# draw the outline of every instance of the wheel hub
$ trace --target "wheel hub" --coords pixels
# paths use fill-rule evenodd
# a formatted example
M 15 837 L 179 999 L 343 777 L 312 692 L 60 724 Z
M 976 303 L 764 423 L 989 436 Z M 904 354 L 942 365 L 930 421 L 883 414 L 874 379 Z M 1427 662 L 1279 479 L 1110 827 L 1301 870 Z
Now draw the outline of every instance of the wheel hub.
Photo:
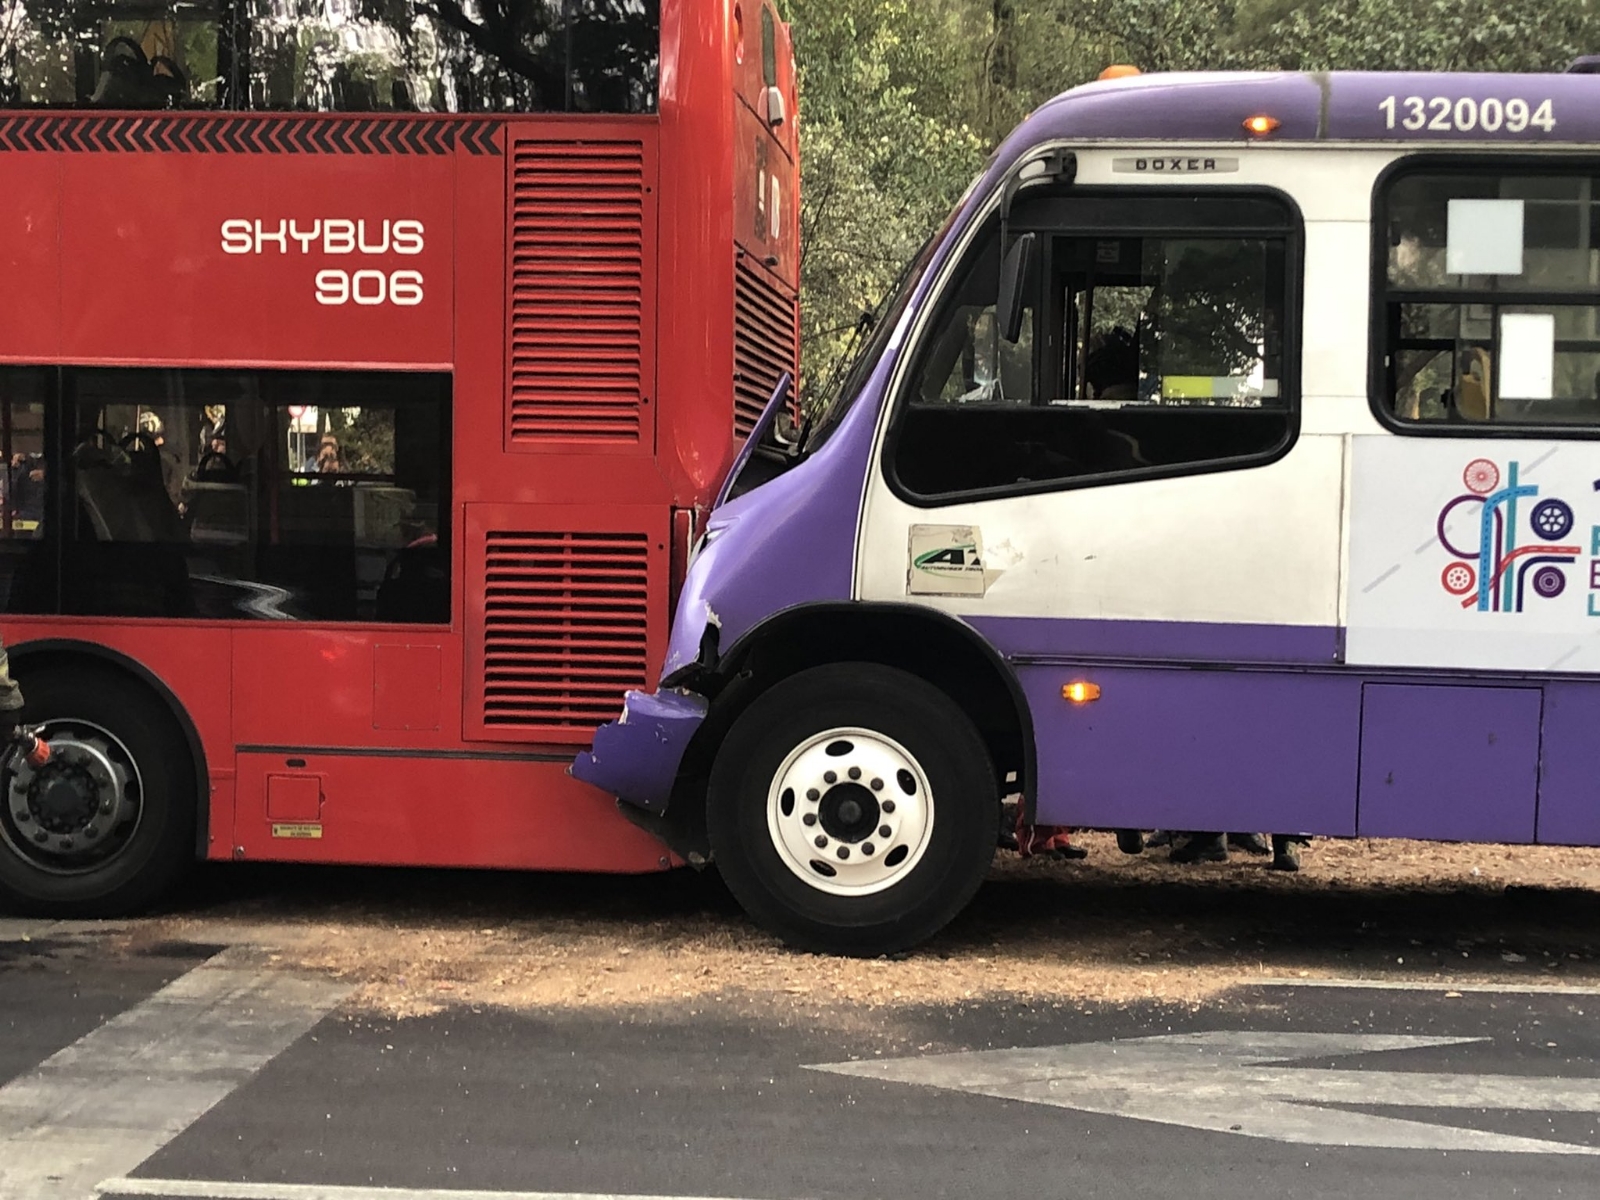
M 830 788 L 820 800 L 818 813 L 820 826 L 830 838 L 852 844 L 861 842 L 878 828 L 880 807 L 868 788 L 856 783 L 843 783 Z
M 63 719 L 45 722 L 42 734 L 51 747 L 51 759 L 39 768 L 14 755 L 0 808 L 0 843 L 34 867 L 52 874 L 71 875 L 96 869 L 125 849 L 139 826 L 142 809 L 142 785 L 136 764 L 122 742 L 109 731 L 87 722 Z
M 782 761 L 768 793 L 768 828 L 775 851 L 787 869 L 815 889 L 835 895 L 867 895 L 890 888 L 916 866 L 929 843 L 934 817 L 933 799 L 925 771 L 907 749 L 885 735 L 861 728 L 833 728 L 808 737 Z
M 89 772 L 80 766 L 68 763 L 50 763 L 43 769 L 28 791 L 29 811 L 42 828 L 51 833 L 68 834 L 82 830 L 95 815 L 99 806 L 98 788 Z

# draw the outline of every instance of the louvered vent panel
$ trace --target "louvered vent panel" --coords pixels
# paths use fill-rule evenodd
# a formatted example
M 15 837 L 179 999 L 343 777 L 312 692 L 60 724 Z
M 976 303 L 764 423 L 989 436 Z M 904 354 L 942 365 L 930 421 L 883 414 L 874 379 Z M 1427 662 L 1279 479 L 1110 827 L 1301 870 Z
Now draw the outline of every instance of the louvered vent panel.
M 639 141 L 574 143 L 519 140 L 513 149 L 510 311 L 510 439 L 513 444 L 552 440 L 637 445 L 644 436 L 641 399 L 650 385 L 650 296 L 647 233 L 652 225 L 645 146 Z
M 490 730 L 588 731 L 618 716 L 625 690 L 646 686 L 649 603 L 649 538 L 641 533 L 514 533 L 489 531 L 486 541 L 483 726 Z
M 785 370 L 797 376 L 796 339 L 797 298 L 753 264 L 747 254 L 739 257 L 736 278 L 735 379 L 735 422 L 737 434 L 743 438 L 753 427 Z

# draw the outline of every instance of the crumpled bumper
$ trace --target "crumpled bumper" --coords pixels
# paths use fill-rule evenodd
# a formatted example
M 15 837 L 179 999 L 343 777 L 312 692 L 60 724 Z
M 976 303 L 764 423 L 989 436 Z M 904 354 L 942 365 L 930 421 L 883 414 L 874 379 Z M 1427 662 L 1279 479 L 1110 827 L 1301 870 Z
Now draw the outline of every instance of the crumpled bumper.
M 684 754 L 706 716 L 710 703 L 694 692 L 671 690 L 658 693 L 627 692 L 621 718 L 597 730 L 591 750 L 578 755 L 569 771 L 576 778 L 597 787 L 634 806 L 656 814 L 666 811 Z

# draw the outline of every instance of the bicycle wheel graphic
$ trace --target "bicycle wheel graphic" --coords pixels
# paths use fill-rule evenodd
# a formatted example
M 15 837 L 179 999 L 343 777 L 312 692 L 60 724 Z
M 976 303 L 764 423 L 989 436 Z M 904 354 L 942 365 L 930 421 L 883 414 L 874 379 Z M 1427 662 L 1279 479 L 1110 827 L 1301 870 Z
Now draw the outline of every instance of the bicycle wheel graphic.
M 1441 582 L 1445 590 L 1453 595 L 1463 596 L 1473 591 L 1477 585 L 1476 572 L 1472 566 L 1466 563 L 1456 562 L 1446 566 L 1441 577 Z
M 1463 474 L 1464 485 L 1475 494 L 1484 495 L 1494 491 L 1500 480 L 1500 472 L 1498 466 L 1491 460 L 1481 458 L 1474 460 L 1467 465 Z
M 1532 581 L 1535 592 L 1543 598 L 1553 598 L 1561 594 L 1564 589 L 1566 581 L 1564 574 L 1555 566 L 1545 566 L 1535 572 Z
M 1535 507 L 1531 515 L 1531 522 L 1534 533 L 1544 541 L 1558 541 L 1573 528 L 1574 518 L 1571 508 L 1563 501 L 1551 499 L 1542 502 Z

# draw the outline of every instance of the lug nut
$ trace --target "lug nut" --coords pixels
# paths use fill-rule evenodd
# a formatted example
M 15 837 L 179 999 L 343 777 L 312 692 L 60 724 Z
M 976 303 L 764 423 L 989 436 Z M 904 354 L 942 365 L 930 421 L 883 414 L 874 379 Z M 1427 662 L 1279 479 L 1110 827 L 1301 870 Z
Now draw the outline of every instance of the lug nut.
M 849 848 L 845 846 L 839 847 L 837 852 L 838 856 L 841 860 L 847 860 L 850 856 Z
M 871 856 L 875 851 L 874 843 L 866 842 L 861 846 L 861 850 L 864 856 Z
M 40 830 L 34 834 L 34 841 L 39 844 L 45 844 L 48 840 L 47 832 Z
M 826 848 L 829 840 L 826 835 L 818 834 L 814 840 L 814 844 L 818 849 Z
M 860 780 L 862 772 L 859 767 L 852 766 L 848 770 L 848 775 L 851 780 Z
M 88 826 L 84 831 L 84 836 L 88 839 L 92 840 L 98 837 L 99 833 L 98 829 L 92 826 Z
M 871 781 L 870 786 L 873 791 L 881 791 L 884 786 L 884 781 L 879 778 L 875 778 Z
M 101 813 L 110 814 L 113 810 L 114 806 L 113 801 L 107 799 L 101 806 Z
M 882 802 L 882 811 L 891 815 L 896 810 L 896 806 L 894 800 L 886 800 Z
M 817 802 L 820 798 L 820 793 L 817 789 L 813 788 L 806 791 L 806 799 L 811 802 Z
M 16 811 L 14 814 L 15 819 L 19 824 L 28 822 L 30 819 L 30 814 L 26 811 Z
M 817 822 L 817 815 L 813 813 L 806 813 L 802 819 L 803 823 L 807 826 L 814 826 Z
M 880 837 L 887 839 L 892 836 L 892 830 L 887 824 L 879 827 L 878 833 Z
M 824 773 L 824 782 L 830 785 L 837 783 L 837 773 L 831 770 Z

